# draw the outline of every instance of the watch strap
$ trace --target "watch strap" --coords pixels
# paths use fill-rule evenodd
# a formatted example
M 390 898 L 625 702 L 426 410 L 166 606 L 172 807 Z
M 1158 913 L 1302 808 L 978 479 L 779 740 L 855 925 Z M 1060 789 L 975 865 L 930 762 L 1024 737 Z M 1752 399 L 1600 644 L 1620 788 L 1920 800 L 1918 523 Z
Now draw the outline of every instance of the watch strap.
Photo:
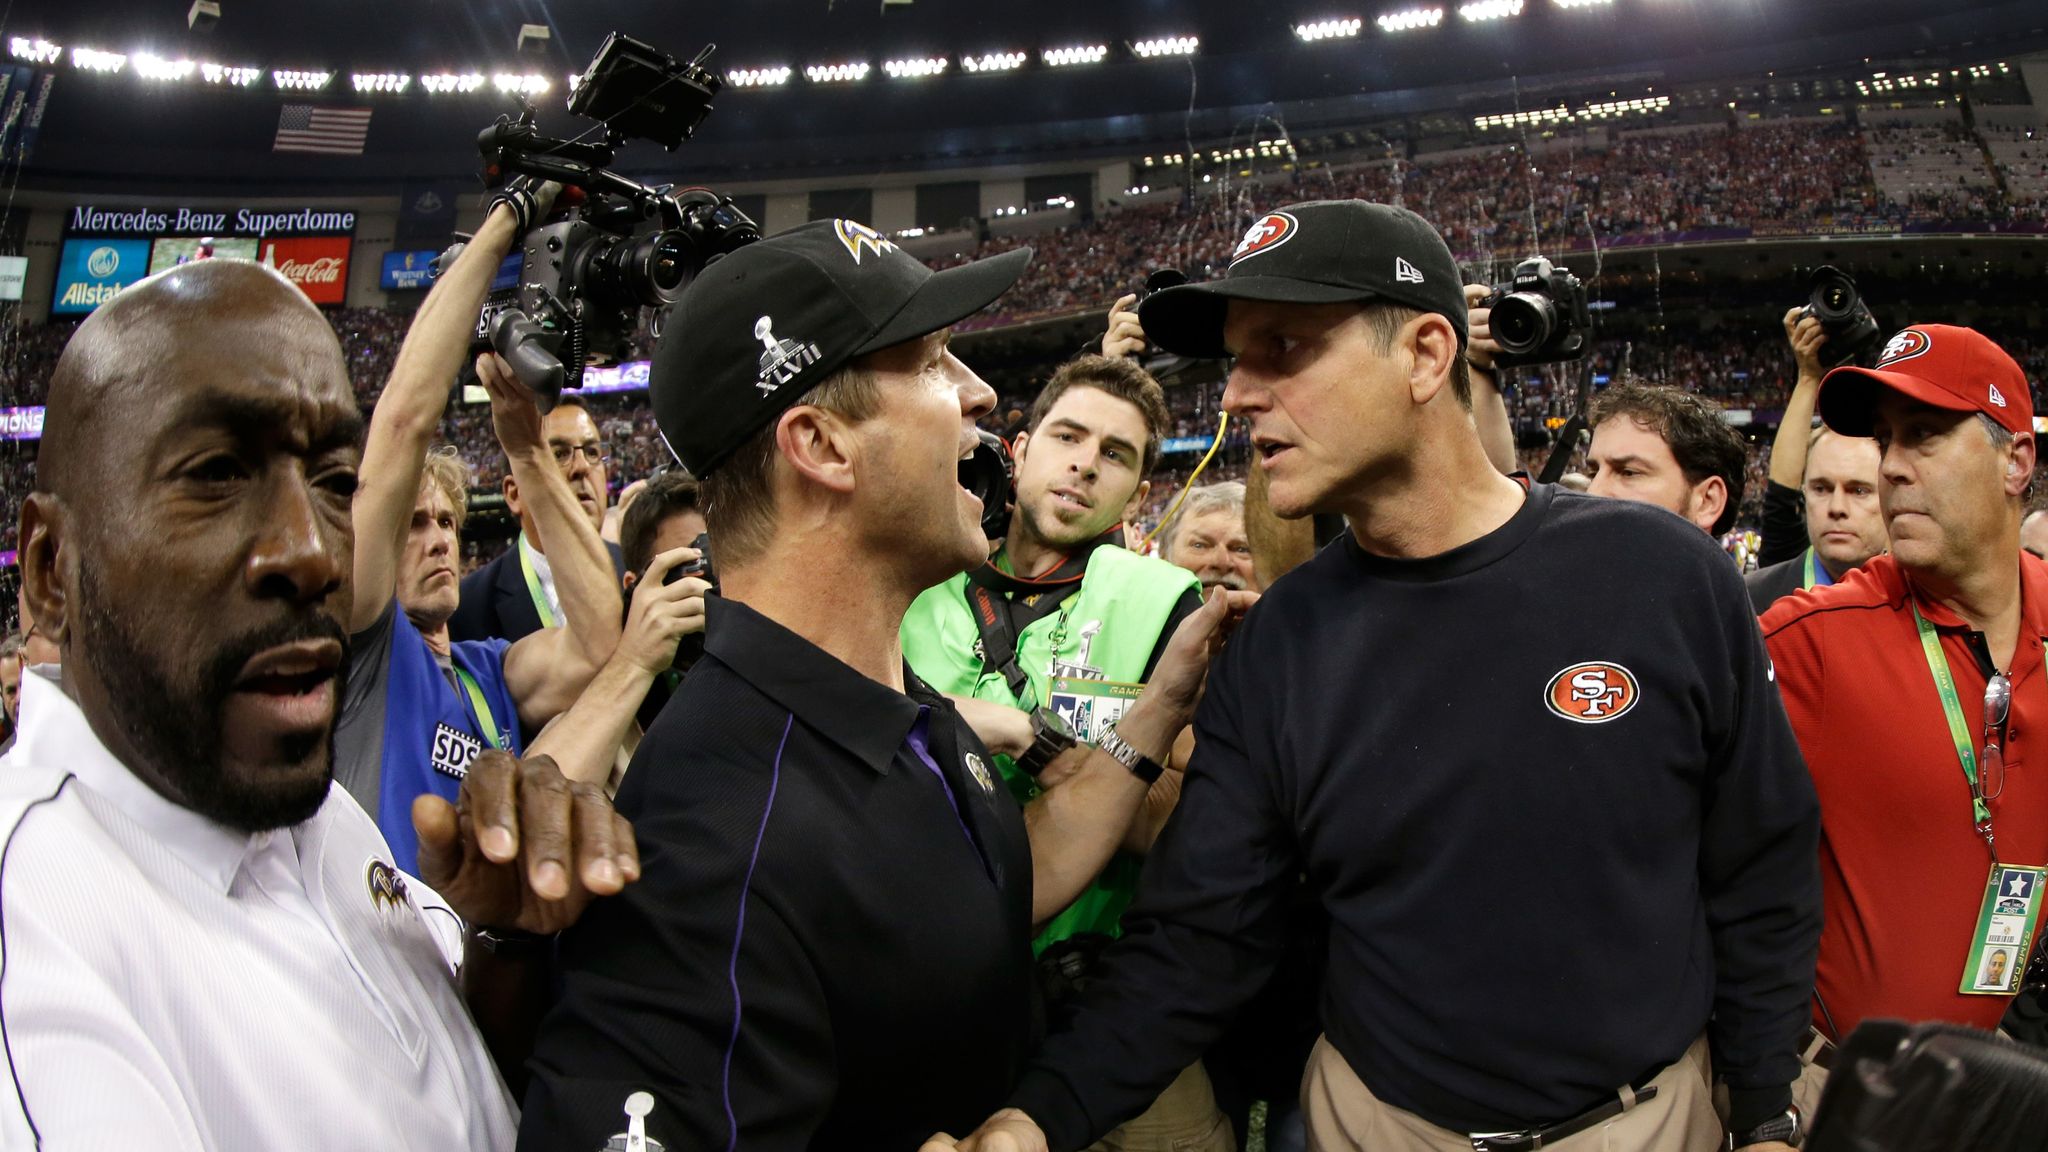
M 1141 753 L 1127 742 L 1113 728 L 1105 733 L 1098 747 L 1120 763 L 1148 785 L 1156 782 L 1163 773 L 1164 766 Z

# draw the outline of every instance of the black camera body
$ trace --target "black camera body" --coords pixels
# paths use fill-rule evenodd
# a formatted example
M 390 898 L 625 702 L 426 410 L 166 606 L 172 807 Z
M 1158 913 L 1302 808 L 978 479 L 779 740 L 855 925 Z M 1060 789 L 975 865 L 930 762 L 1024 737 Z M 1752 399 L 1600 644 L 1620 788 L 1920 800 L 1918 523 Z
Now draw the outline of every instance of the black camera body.
M 1554 266 L 1547 258 L 1537 256 L 1516 264 L 1509 283 L 1494 286 L 1489 300 L 1491 337 L 1502 349 L 1493 358 L 1497 367 L 1515 367 L 1572 361 L 1582 358 L 1588 349 L 1591 320 L 1584 283 L 1567 269 Z
M 1014 461 L 1009 445 L 999 436 L 986 430 L 978 430 L 978 446 L 959 464 L 959 483 L 981 501 L 983 508 L 981 527 L 987 540 L 1003 538 L 1008 532 L 1014 496 Z
M 703 189 L 644 185 L 611 171 L 617 148 L 630 138 L 654 139 L 673 151 L 701 125 L 724 81 L 704 67 L 712 47 L 684 65 L 639 42 L 613 32 L 575 85 L 568 106 L 572 113 L 597 118 L 606 130 L 602 143 L 541 137 L 530 105 L 515 119 L 505 115 L 478 136 L 485 184 L 495 189 L 520 176 L 559 182 L 564 188 L 547 220 L 534 221 L 519 242 L 520 267 L 513 285 L 494 290 L 480 313 L 473 346 L 498 352 L 547 411 L 563 389 L 577 387 L 585 367 L 625 358 L 647 309 L 649 330 L 658 337 L 663 314 L 707 260 L 760 238 L 760 228 L 729 200 Z M 462 249 L 459 244 L 441 258 L 443 267 Z
M 1819 359 L 1823 368 L 1831 369 L 1853 362 L 1879 344 L 1881 330 L 1851 276 L 1831 266 L 1824 265 L 1815 269 L 1809 280 L 1809 301 L 1802 311 L 1820 321 L 1826 339 L 1820 349 Z

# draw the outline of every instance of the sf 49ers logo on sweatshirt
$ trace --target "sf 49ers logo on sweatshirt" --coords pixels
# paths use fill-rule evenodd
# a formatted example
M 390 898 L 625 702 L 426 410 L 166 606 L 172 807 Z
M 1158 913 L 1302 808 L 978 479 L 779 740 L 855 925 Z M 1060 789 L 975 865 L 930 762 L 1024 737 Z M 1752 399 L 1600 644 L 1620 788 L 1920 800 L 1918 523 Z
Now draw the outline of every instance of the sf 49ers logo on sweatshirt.
M 1618 718 L 1634 706 L 1639 696 L 1638 684 L 1632 673 L 1620 664 L 1601 661 L 1573 664 L 1554 675 L 1546 688 L 1545 703 L 1549 710 L 1562 718 L 1580 723 L 1597 724 Z

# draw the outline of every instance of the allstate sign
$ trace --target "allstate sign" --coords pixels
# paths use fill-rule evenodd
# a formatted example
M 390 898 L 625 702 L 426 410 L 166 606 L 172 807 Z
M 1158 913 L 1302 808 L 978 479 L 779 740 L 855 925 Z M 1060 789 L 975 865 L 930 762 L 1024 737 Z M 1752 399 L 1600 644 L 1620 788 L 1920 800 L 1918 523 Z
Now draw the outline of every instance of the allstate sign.
M 147 240 L 74 238 L 65 241 L 61 251 L 51 310 L 53 314 L 74 315 L 88 313 L 112 298 L 122 289 L 147 275 L 150 245 Z

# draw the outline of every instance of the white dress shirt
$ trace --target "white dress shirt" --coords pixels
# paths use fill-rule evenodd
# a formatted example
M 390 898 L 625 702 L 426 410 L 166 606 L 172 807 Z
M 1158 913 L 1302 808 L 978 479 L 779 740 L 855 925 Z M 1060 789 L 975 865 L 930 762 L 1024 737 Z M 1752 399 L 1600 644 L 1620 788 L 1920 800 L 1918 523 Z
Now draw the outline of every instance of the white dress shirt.
M 0 1113 L 0 1148 L 201 1150 L 492 1150 L 512 1147 L 517 1114 L 451 979 L 461 931 L 453 911 L 423 883 L 391 870 L 389 850 L 370 817 L 337 785 L 311 820 L 255 836 L 228 829 L 162 797 L 115 759 L 56 680 L 38 671 L 23 678 L 24 723 L 17 745 L 0 763 Z
M 545 555 L 534 548 L 522 531 L 517 540 L 517 545 L 529 560 L 554 620 L 559 624 L 563 619 L 559 596 L 550 562 Z

